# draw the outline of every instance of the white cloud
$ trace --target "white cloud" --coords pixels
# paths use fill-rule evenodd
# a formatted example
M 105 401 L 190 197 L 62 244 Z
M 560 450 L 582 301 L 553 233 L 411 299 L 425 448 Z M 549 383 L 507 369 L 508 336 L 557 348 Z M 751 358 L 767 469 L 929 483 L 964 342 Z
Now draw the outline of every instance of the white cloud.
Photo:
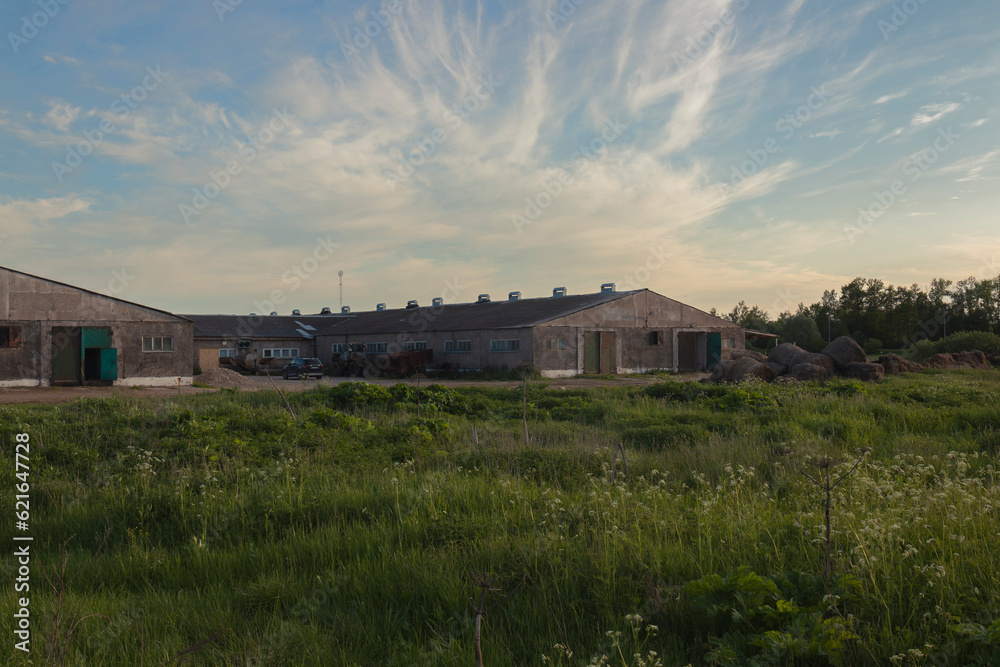
M 825 138 L 832 139 L 838 136 L 844 132 L 840 128 L 824 131 L 813 134 L 810 135 L 810 138 Z
M 958 103 L 940 103 L 923 106 L 918 113 L 914 115 L 911 121 L 911 126 L 916 127 L 934 122 L 949 114 L 961 109 L 962 105 Z
M 909 94 L 909 91 L 903 91 L 898 93 L 885 95 L 875 100 L 874 104 L 879 105 L 887 103 L 894 100 L 903 98 Z

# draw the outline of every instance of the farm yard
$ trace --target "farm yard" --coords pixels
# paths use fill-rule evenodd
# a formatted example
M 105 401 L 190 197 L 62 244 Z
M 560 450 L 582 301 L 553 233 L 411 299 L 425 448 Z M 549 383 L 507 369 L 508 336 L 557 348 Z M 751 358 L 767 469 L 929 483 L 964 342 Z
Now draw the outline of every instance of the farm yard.
M 31 607 L 35 659 L 58 665 L 462 665 L 475 664 L 477 627 L 485 665 L 897 665 L 1000 664 L 1000 409 L 1000 384 L 996 370 L 927 370 L 868 384 L 846 379 L 817 383 L 718 385 L 668 380 L 634 385 L 560 389 L 545 384 L 457 387 L 351 383 L 313 386 L 281 397 L 269 389 L 192 394 L 102 396 L 54 405 L 0 405 L 4 443 L 23 432 L 31 434 L 33 565 Z M 6 460 L 0 477 L 4 490 L 15 487 L 14 464 Z M 10 588 L 2 598 L 2 615 L 12 619 L 15 601 Z M 28 664 L 12 649 L 8 664 Z

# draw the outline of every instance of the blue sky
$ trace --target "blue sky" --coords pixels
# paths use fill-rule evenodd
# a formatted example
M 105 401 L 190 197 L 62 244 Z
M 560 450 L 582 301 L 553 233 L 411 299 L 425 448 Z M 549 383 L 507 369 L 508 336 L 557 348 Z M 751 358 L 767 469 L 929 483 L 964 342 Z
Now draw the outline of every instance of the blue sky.
M 0 264 L 177 312 L 313 312 L 338 304 L 337 271 L 344 270 L 344 302 L 357 310 L 444 295 L 449 302 L 475 300 L 477 294 L 543 296 L 559 285 L 581 294 L 613 281 L 620 289 L 646 287 L 697 306 L 727 309 L 740 298 L 777 314 L 860 275 L 902 284 L 1000 275 L 1000 6 L 993 0 L 821 1 L 701 0 L 533 0 L 484 3 L 411 0 L 359 3 L 312 0 L 148 0 L 15 0 L 0 7 Z

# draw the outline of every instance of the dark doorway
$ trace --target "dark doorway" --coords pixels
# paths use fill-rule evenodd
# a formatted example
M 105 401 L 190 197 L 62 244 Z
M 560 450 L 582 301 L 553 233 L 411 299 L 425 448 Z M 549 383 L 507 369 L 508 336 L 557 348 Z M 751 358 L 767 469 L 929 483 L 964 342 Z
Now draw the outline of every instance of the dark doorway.
M 86 383 L 107 384 L 117 379 L 117 350 L 112 347 L 112 330 L 107 327 L 88 327 L 82 329 L 82 343 L 84 375 L 83 379 Z
M 693 371 L 697 370 L 697 333 L 682 332 L 677 334 L 678 346 L 678 371 Z
M 82 383 L 81 335 L 81 329 L 74 327 L 52 327 L 52 385 L 78 385 Z

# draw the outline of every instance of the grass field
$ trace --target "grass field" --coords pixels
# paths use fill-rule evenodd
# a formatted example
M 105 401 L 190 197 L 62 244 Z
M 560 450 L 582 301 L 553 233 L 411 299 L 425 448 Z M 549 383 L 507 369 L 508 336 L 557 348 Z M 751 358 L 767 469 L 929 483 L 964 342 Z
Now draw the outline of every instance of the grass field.
M 277 393 L 228 391 L 166 400 L 94 399 L 54 406 L 0 407 L 1 487 L 13 507 L 15 434 L 31 436 L 32 652 L 25 656 L 6 632 L 9 664 L 134 665 L 474 665 L 476 607 L 485 608 L 481 641 L 485 665 L 792 665 L 1000 665 L 1000 372 L 954 371 L 890 378 L 875 386 L 837 380 L 826 384 L 717 386 L 672 382 L 636 387 L 557 391 L 533 382 L 524 397 L 521 389 L 345 385 L 290 394 L 292 416 Z M 842 482 L 831 492 L 831 575 L 825 577 L 825 475 Z M 19 596 L 6 582 L 0 608 L 7 627 Z M 17 563 L 4 557 L 5 581 L 13 583 Z

